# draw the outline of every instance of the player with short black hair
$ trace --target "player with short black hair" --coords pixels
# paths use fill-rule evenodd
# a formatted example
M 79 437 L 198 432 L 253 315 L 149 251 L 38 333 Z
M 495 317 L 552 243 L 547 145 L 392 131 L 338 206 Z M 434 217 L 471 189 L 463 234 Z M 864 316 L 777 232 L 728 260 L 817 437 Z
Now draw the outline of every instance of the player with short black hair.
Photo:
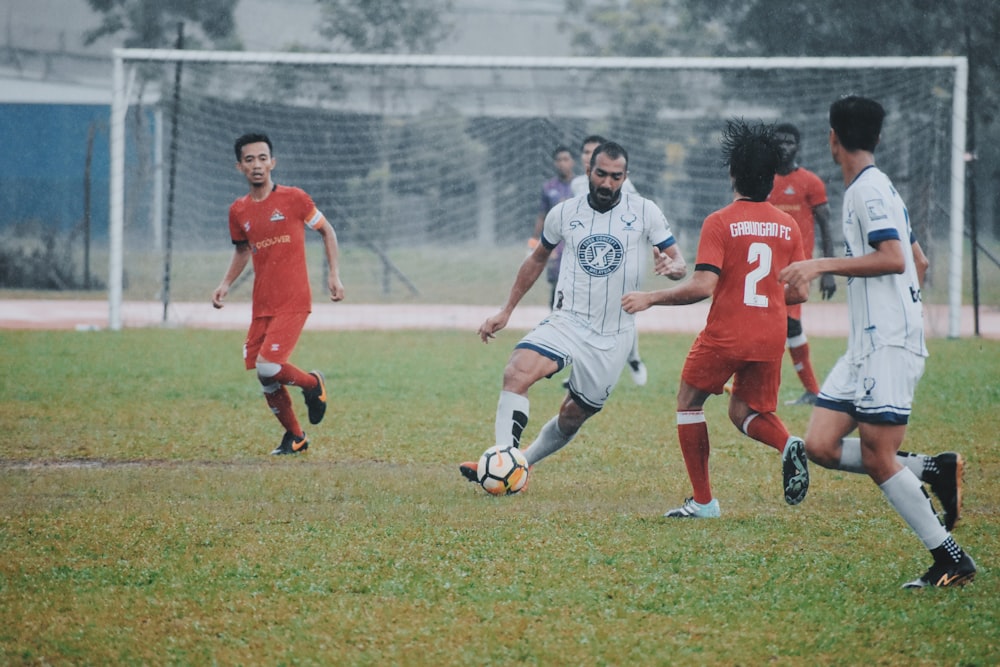
M 309 441 L 295 414 L 287 386 L 297 386 L 302 389 L 311 424 L 318 424 L 325 416 L 327 397 L 324 375 L 319 371 L 305 372 L 289 361 L 312 307 L 305 249 L 305 228 L 313 229 L 322 236 L 328 268 L 328 286 L 331 300 L 336 302 L 344 299 L 344 288 L 339 277 L 337 236 L 333 228 L 306 193 L 299 188 L 276 185 L 271 176 L 276 164 L 271 140 L 266 134 L 253 132 L 242 135 L 234 143 L 238 169 L 248 181 L 249 193 L 233 202 L 229 210 L 229 231 L 235 248 L 230 265 L 212 296 L 213 307 L 222 308 L 231 286 L 252 259 L 254 272 L 252 303 L 252 320 L 243 349 L 246 370 L 256 369 L 267 404 L 285 430 L 279 445 L 270 453 L 274 455 L 295 454 L 308 449 Z
M 846 188 L 842 210 L 846 255 L 842 258 L 817 258 L 792 264 L 781 271 L 781 279 L 800 289 L 823 272 L 848 277 L 847 290 L 850 324 L 847 349 L 826 378 L 812 412 L 805 439 L 809 459 L 829 469 L 867 473 L 933 556 L 934 563 L 922 576 L 904 584 L 904 588 L 958 586 L 974 580 L 977 566 L 955 541 L 949 531 L 960 511 L 962 458 L 952 451 L 935 457 L 909 456 L 899 451 L 907 430 L 914 394 L 927 358 L 920 290 L 928 263 L 912 231 L 906 206 L 889 177 L 876 166 L 874 151 L 879 142 L 885 111 L 875 99 L 849 95 L 831 104 L 829 145 L 834 162 L 839 165 Z M 923 474 L 945 506 L 945 526 L 941 526 L 920 483 Z M 857 428 L 859 437 L 846 437 Z

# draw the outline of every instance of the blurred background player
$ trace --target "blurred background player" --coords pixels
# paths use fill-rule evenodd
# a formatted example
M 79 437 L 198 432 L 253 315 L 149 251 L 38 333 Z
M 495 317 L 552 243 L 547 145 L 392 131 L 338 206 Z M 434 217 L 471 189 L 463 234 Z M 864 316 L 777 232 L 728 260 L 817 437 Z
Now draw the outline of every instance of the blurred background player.
M 254 274 L 252 301 L 252 321 L 243 347 L 246 370 L 256 369 L 267 404 L 286 431 L 272 455 L 294 454 L 307 450 L 309 442 L 295 414 L 287 386 L 294 385 L 302 389 L 311 424 L 318 424 L 324 417 L 327 400 L 325 381 L 321 371 L 306 372 L 291 364 L 289 360 L 311 310 L 311 295 L 305 253 L 305 228 L 320 233 L 329 270 L 327 278 L 331 301 L 344 299 L 344 288 L 339 278 L 337 237 L 333 228 L 304 191 L 295 187 L 279 186 L 272 181 L 272 171 L 276 165 L 271 141 L 266 134 L 249 133 L 235 141 L 236 166 L 248 181 L 249 193 L 233 202 L 229 211 L 229 231 L 235 248 L 230 265 L 212 296 L 213 307 L 222 308 L 231 286 L 252 259 Z
M 867 473 L 933 556 L 933 564 L 922 576 L 904 584 L 904 588 L 960 586 L 975 578 L 976 564 L 957 544 L 949 531 L 960 511 L 962 459 L 953 452 L 937 457 L 901 456 L 900 447 L 904 439 L 916 386 L 923 372 L 927 355 L 920 290 L 928 263 L 911 230 L 907 208 L 887 175 L 876 167 L 874 153 L 880 140 L 885 111 L 876 100 L 850 95 L 831 104 L 829 143 L 832 157 L 841 170 L 846 188 L 842 210 L 846 257 L 805 260 L 787 267 L 780 276 L 792 286 L 805 287 L 822 272 L 849 277 L 847 284 L 849 327 L 847 350 L 828 375 L 813 408 L 805 439 L 809 459 L 827 468 Z M 944 527 L 938 520 L 920 481 L 922 475 L 946 505 Z M 857 428 L 859 438 L 845 437 Z
M 638 386 L 645 386 L 648 381 L 648 371 L 639 354 L 638 332 L 636 332 L 634 343 L 627 362 L 627 367 L 634 383 Z M 581 163 L 586 170 L 590 164 L 590 159 L 595 148 L 607 140 L 601 135 L 589 135 L 581 142 Z M 587 173 L 575 177 L 571 185 L 574 196 L 584 194 L 589 191 L 589 182 Z M 626 178 L 621 191 L 626 194 L 639 194 L 630 179 Z
M 626 294 L 621 302 L 626 312 L 635 313 L 656 305 L 685 305 L 713 298 L 705 327 L 693 343 L 683 366 L 677 401 L 677 435 L 694 494 L 679 507 L 664 513 L 669 518 L 719 518 L 720 504 L 713 494 L 709 477 L 710 441 L 703 405 L 710 395 L 723 393 L 726 382 L 733 377 L 728 418 L 742 433 L 781 452 L 784 500 L 792 506 L 801 502 L 808 491 L 809 479 L 803 440 L 791 435 L 776 413 L 787 322 L 786 301 L 801 302 L 808 298 L 808 284 L 793 292 L 778 279 L 779 270 L 804 257 L 797 222 L 767 201 L 780 158 L 780 149 L 770 126 L 728 121 L 722 139 L 724 161 L 729 167 L 735 201 L 705 218 L 701 231 L 694 271 L 690 280 L 671 289 Z
M 816 174 L 798 165 L 797 160 L 800 144 L 800 133 L 796 126 L 789 123 L 782 123 L 775 126 L 774 133 L 781 149 L 781 159 L 768 200 L 776 207 L 792 216 L 799 225 L 804 253 L 807 259 L 813 257 L 815 242 L 815 230 L 819 228 L 823 257 L 833 257 L 833 242 L 829 224 L 830 214 L 825 185 Z M 802 304 L 788 305 L 787 344 L 792 362 L 804 389 L 803 395 L 786 403 L 789 405 L 810 405 L 815 403 L 819 387 L 811 362 L 808 341 L 802 326 Z M 831 298 L 836 290 L 836 283 L 832 274 L 821 274 L 820 279 L 820 292 L 823 300 Z
M 628 156 L 623 146 L 607 141 L 594 150 L 588 171 L 590 184 L 589 193 L 557 204 L 546 216 L 539 244 L 521 264 L 504 307 L 482 324 L 477 333 L 485 344 L 506 326 L 516 306 L 540 277 L 556 244 L 565 242 L 567 250 L 560 268 L 559 291 L 553 312 L 517 343 L 505 369 L 496 413 L 494 445 L 518 446 L 529 417 L 528 391 L 535 383 L 571 365 L 568 390 L 557 415 L 548 421 L 524 453 L 530 467 L 568 444 L 585 421 L 603 408 L 623 370 L 635 333 L 633 316 L 622 309 L 620 297 L 640 285 L 644 243 L 656 247 L 661 274 L 677 280 L 686 274 L 686 266 L 665 218 L 654 202 L 621 190 L 627 176 Z M 468 481 L 477 482 L 477 462 L 463 462 L 458 469 Z
M 546 214 L 557 204 L 573 197 L 574 193 L 571 186 L 575 173 L 575 162 L 570 149 L 565 146 L 558 146 L 552 153 L 553 166 L 557 172 L 555 176 L 545 181 L 542 186 L 540 206 L 532 237 L 529 241 L 529 249 L 533 250 L 537 246 L 542 230 Z M 555 302 L 556 289 L 563 244 L 559 244 L 553 251 L 549 259 L 546 274 L 551 287 L 549 306 L 553 306 Z

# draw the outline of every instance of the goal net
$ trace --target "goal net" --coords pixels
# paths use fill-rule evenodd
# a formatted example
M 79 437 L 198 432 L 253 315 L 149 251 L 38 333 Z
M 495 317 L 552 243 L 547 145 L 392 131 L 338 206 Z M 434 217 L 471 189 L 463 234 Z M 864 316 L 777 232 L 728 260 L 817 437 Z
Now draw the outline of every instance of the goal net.
M 966 62 L 963 58 L 561 59 L 210 52 L 121 49 L 115 51 L 109 263 L 111 326 L 119 329 L 121 300 L 162 300 L 168 317 L 170 301 L 205 301 L 227 267 L 232 250 L 226 221 L 229 203 L 246 192 L 246 182 L 235 169 L 234 138 L 247 131 L 265 131 L 274 141 L 275 181 L 304 188 L 337 229 L 342 249 L 342 275 L 353 302 L 501 304 L 540 211 L 542 182 L 554 175 L 551 154 L 558 145 L 568 146 L 578 162 L 583 137 L 597 133 L 622 144 L 630 152 L 630 176 L 638 190 L 663 208 L 690 261 L 704 216 L 729 202 L 732 195 L 718 140 L 726 118 L 794 123 L 802 133 L 799 163 L 819 174 L 827 185 L 835 250 L 841 255 L 840 208 L 844 187 L 827 145 L 829 104 L 840 95 L 855 93 L 877 98 L 889 111 L 877 157 L 908 203 L 913 226 L 933 263 L 925 299 L 955 305 L 947 334 L 958 335 L 957 305 L 961 302 Z M 308 235 L 313 288 L 318 295 L 324 283 L 319 235 Z M 535 288 L 528 299 L 543 305 L 549 290 Z M 248 282 L 234 290 L 231 299 L 250 299 Z

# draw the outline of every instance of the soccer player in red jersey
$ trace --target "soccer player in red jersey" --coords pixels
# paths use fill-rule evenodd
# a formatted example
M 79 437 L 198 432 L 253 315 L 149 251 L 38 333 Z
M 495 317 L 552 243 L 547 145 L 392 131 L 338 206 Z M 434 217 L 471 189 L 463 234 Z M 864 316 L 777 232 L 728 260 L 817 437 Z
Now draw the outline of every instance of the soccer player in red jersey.
M 802 238 L 803 249 L 806 259 L 812 258 L 815 242 L 815 230 L 819 228 L 823 257 L 833 257 L 833 242 L 829 224 L 830 213 L 825 185 L 818 175 L 798 165 L 797 160 L 800 142 L 800 133 L 796 126 L 789 123 L 775 125 L 774 134 L 781 148 L 782 156 L 768 201 L 781 210 L 791 215 L 798 223 Z M 811 362 L 808 341 L 802 326 L 801 304 L 788 305 L 787 342 L 790 356 L 805 392 L 787 405 L 813 405 L 820 390 Z M 822 274 L 820 278 L 820 292 L 823 299 L 830 299 L 836 291 L 836 283 L 832 274 Z
M 272 451 L 273 455 L 295 454 L 307 450 L 309 442 L 295 414 L 287 386 L 292 385 L 302 388 L 311 424 L 318 424 L 325 414 L 327 399 L 324 376 L 320 371 L 306 372 L 288 362 L 311 310 L 311 296 L 305 252 L 305 228 L 313 229 L 322 236 L 328 268 L 328 287 L 331 300 L 336 302 L 344 299 L 344 288 L 339 277 L 337 236 L 333 228 L 306 193 L 298 188 L 274 184 L 271 173 L 276 164 L 271 141 L 266 134 L 250 133 L 239 137 L 235 143 L 236 165 L 249 184 L 249 193 L 232 204 L 229 211 L 229 228 L 234 248 L 232 260 L 221 282 L 212 295 L 214 308 L 222 308 L 231 286 L 252 259 L 255 276 L 252 297 L 252 321 L 243 347 L 246 370 L 256 369 L 268 405 L 286 431 L 279 445 Z
M 804 257 L 799 229 L 793 218 L 766 202 L 781 155 L 771 127 L 761 124 L 751 126 L 740 120 L 728 121 L 722 140 L 724 160 L 729 167 L 735 195 L 733 203 L 709 215 L 702 225 L 694 272 L 690 280 L 671 289 L 626 294 L 621 301 L 626 312 L 635 313 L 656 305 L 685 305 L 713 297 L 706 325 L 693 344 L 684 364 L 677 401 L 677 425 L 679 442 L 694 492 L 681 507 L 668 511 L 664 516 L 674 518 L 716 518 L 721 512 L 710 485 L 708 463 L 710 447 L 703 405 L 710 395 L 723 393 L 724 384 L 733 377 L 728 417 L 745 434 L 778 450 L 782 455 L 784 497 L 788 504 L 799 504 L 807 493 L 809 481 L 804 442 L 790 433 L 776 414 L 787 321 L 786 303 L 800 303 L 808 297 L 808 284 L 791 291 L 776 278 L 783 267 Z

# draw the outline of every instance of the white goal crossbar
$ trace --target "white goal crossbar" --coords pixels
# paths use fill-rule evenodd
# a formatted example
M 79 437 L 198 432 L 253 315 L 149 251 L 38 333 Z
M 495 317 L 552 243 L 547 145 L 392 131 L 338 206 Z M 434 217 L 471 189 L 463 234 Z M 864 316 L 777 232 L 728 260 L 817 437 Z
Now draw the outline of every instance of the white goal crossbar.
M 110 127 L 110 166 L 109 269 L 108 285 L 109 329 L 120 330 L 122 326 L 124 248 L 126 115 L 135 78 L 136 67 L 126 67 L 127 63 L 195 63 L 296 64 L 341 67 L 379 66 L 460 69 L 555 70 L 576 71 L 599 70 L 764 70 L 787 69 L 879 69 L 941 68 L 953 70 L 950 152 L 950 212 L 948 280 L 948 336 L 959 337 L 962 291 L 962 266 L 964 245 L 967 91 L 968 66 L 966 57 L 881 57 L 673 58 L 610 58 L 566 57 L 562 58 L 463 56 L 240 52 L 143 49 L 114 49 L 113 54 L 113 88 Z

